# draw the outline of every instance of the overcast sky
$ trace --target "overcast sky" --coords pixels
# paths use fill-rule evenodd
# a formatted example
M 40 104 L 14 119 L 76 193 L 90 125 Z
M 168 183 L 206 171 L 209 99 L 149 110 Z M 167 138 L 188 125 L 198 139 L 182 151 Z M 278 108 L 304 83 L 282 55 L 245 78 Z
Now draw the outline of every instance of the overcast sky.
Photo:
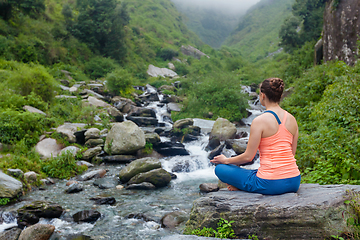
M 185 4 L 192 5 L 199 5 L 204 7 L 205 8 L 211 8 L 218 9 L 220 8 L 227 11 L 236 13 L 239 12 L 244 12 L 250 8 L 248 7 L 250 7 L 260 1 L 261 0 L 170 0 L 175 3 L 185 5 Z

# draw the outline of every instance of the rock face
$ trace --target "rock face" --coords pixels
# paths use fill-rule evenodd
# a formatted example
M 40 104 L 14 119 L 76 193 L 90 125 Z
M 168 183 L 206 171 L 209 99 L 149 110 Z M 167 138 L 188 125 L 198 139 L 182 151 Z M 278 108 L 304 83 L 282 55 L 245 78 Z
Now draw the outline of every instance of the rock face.
M 172 70 L 166 68 L 162 68 L 154 67 L 156 66 L 150 64 L 146 73 L 152 77 L 156 77 L 161 76 L 165 78 L 166 77 L 173 77 L 177 76 L 177 73 Z
M 360 34 L 360 2 L 357 0 L 347 0 L 337 1 L 333 0 L 327 2 L 324 17 L 323 37 L 324 47 L 324 62 L 338 59 L 343 61 L 349 65 L 353 65 L 357 59 L 358 51 L 357 41 Z
M 360 186 L 350 185 L 332 185 L 322 186 L 315 184 L 302 184 L 298 192 L 274 196 L 268 196 L 240 191 L 231 192 L 223 189 L 218 192 L 210 193 L 204 197 L 200 198 L 195 201 L 190 215 L 190 219 L 187 223 L 187 228 L 192 229 L 207 227 L 212 227 L 215 229 L 220 218 L 235 221 L 232 225 L 236 235 L 245 238 L 249 235 L 255 234 L 261 239 L 323 239 L 331 235 L 335 235 L 348 230 L 346 221 L 343 217 L 344 211 L 347 207 L 343 202 L 350 197 L 347 190 L 358 192 L 360 191 Z
M 7 175 L 0 171 L 0 198 L 12 198 L 17 197 L 21 192 L 22 194 L 22 183 L 14 178 Z
M 197 59 L 200 59 L 202 56 L 206 56 L 207 58 L 211 58 L 210 57 L 206 55 L 206 54 L 195 48 L 189 45 L 187 46 L 183 46 L 181 47 L 181 51 L 184 55 L 191 56 Z
M 220 140 L 221 141 L 234 138 L 236 134 L 237 130 L 234 124 L 233 124 L 229 121 L 226 119 L 222 118 L 218 118 L 215 122 L 211 131 L 210 135 L 210 139 L 211 139 L 215 138 Z

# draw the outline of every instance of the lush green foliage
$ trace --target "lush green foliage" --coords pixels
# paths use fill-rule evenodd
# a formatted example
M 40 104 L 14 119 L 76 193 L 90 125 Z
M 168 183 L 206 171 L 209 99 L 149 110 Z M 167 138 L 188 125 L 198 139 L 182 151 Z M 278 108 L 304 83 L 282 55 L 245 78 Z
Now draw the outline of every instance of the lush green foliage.
M 85 73 L 91 77 L 89 78 L 95 79 L 105 77 L 106 75 L 114 70 L 120 66 L 113 60 L 109 58 L 106 58 L 96 57 L 89 60 L 89 61 L 85 63 Z
M 8 198 L 0 198 L 0 206 L 2 206 L 8 204 L 10 201 L 10 199 Z
M 118 69 L 113 72 L 109 73 L 106 77 L 106 85 L 110 92 L 115 95 L 129 96 L 129 92 L 130 94 L 132 90 L 133 79 L 132 75 L 125 69 Z
M 43 162 L 42 167 L 42 171 L 48 175 L 49 176 L 54 178 L 67 179 L 81 173 L 88 168 L 85 166 L 79 166 L 76 164 L 76 160 L 77 161 L 71 152 L 66 152 L 61 155 L 51 159 Z
M 238 26 L 229 37 L 225 40 L 224 45 L 240 50 L 243 56 L 245 56 L 252 61 L 255 61 L 266 57 L 279 49 L 279 41 L 278 37 L 280 28 L 285 19 L 291 14 L 291 6 L 294 2 L 294 0 L 278 1 L 262 0 L 251 8 L 241 20 Z
M 208 237 L 212 237 L 219 238 L 223 239 L 234 238 L 236 237 L 232 228 L 232 226 L 231 224 L 235 221 L 229 221 L 222 218 L 221 218 L 217 224 L 218 226 L 217 231 L 212 228 L 208 228 L 204 227 L 203 229 L 196 229 L 189 232 L 191 233 L 184 233 L 187 234 L 201 236 Z
M 359 166 L 360 142 L 360 103 L 358 94 L 360 90 L 359 64 L 354 67 L 350 67 L 342 62 L 336 62 L 318 66 L 310 70 L 300 78 L 296 80 L 298 84 L 295 88 L 294 93 L 284 101 L 283 106 L 296 117 L 299 123 L 300 132 L 299 145 L 296 157 L 299 165 L 303 173 L 303 181 L 308 182 L 326 184 L 337 184 L 341 183 L 360 184 Z

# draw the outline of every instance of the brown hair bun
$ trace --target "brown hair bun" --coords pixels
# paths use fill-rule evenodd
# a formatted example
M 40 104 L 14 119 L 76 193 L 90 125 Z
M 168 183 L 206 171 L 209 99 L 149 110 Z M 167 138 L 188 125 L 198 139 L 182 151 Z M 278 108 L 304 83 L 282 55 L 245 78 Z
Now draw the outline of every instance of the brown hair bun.
M 278 78 L 273 78 L 269 79 L 270 81 L 270 87 L 273 91 L 277 92 L 281 92 L 282 93 L 284 89 L 284 83 L 282 79 Z

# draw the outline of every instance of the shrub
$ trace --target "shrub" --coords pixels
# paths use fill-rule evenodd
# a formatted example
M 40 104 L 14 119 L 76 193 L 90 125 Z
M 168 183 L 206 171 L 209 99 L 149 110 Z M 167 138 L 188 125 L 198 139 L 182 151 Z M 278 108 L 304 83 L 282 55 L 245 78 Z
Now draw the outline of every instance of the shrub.
M 106 76 L 106 85 L 108 89 L 112 94 L 116 95 L 120 94 L 121 95 L 128 95 L 125 93 L 130 93 L 132 89 L 133 79 L 132 75 L 125 69 L 120 68 L 110 73 Z
M 170 48 L 164 48 L 160 50 L 159 50 L 157 54 L 157 56 L 161 58 L 165 61 L 170 60 L 174 57 L 176 57 L 180 54 L 177 51 Z
M 89 60 L 89 61 L 85 63 L 85 73 L 91 77 L 93 79 L 101 78 L 106 76 L 107 74 L 111 72 L 119 66 L 115 61 L 109 58 L 96 57 Z

